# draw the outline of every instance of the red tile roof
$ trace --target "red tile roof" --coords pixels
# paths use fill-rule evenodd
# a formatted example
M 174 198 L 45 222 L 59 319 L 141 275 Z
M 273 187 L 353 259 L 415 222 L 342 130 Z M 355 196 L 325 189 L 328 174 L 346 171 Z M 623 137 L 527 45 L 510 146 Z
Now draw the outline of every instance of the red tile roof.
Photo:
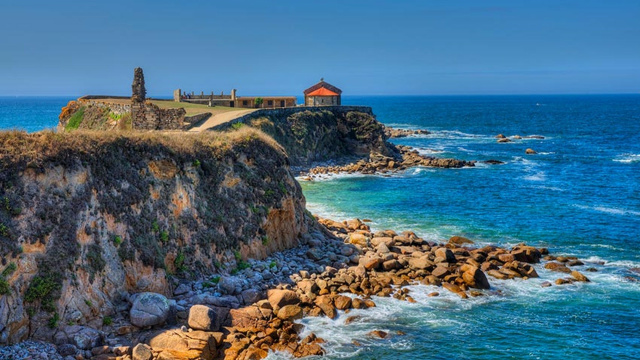
M 322 87 L 318 89 L 307 94 L 305 95 L 308 96 L 336 96 L 340 95 L 324 87 Z
M 339 95 L 343 92 L 340 89 L 326 82 L 322 79 L 320 82 L 305 90 L 304 93 L 305 97 L 311 95 L 309 94 L 321 88 L 324 88 L 336 94 L 337 95 Z

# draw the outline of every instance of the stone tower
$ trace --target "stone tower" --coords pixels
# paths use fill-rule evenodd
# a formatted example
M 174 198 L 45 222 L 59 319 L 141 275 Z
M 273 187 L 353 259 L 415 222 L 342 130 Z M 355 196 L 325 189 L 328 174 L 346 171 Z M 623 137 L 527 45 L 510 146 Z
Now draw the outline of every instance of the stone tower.
M 142 68 L 138 67 L 134 69 L 134 78 L 132 86 L 132 103 L 144 103 L 146 98 L 146 92 L 145 85 L 144 76 Z

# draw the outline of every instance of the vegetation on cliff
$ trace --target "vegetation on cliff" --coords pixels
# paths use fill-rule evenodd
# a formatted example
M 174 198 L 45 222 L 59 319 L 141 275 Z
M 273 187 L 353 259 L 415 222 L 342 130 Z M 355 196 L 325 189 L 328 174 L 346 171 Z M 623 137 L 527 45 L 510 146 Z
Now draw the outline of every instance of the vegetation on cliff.
M 180 134 L 91 132 L 76 131 L 72 134 L 47 132 L 29 134 L 22 132 L 0 132 L 0 194 L 3 204 L 0 214 L 0 253 L 3 269 L 12 261 L 18 263 L 18 271 L 26 275 L 9 279 L 3 273 L 0 289 L 3 293 L 12 293 L 15 309 L 31 316 L 31 321 L 50 321 L 55 318 L 67 322 L 89 322 L 95 315 L 82 299 L 108 309 L 113 296 L 120 289 L 131 292 L 147 291 L 170 292 L 164 273 L 192 278 L 239 266 L 247 256 L 261 257 L 273 251 L 293 246 L 310 220 L 304 213 L 304 199 L 299 186 L 288 169 L 288 161 L 281 147 L 272 139 L 257 130 L 246 127 L 229 133 Z M 53 315 L 39 315 L 43 309 Z M 10 305 L 0 302 L 0 309 Z

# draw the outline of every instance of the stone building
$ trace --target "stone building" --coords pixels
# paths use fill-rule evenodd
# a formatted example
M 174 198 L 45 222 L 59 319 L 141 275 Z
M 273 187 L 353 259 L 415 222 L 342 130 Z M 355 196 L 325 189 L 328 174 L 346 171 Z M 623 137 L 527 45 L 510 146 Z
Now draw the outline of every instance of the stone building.
M 306 106 L 336 106 L 341 105 L 341 96 L 342 90 L 324 81 L 322 78 L 321 81 L 309 88 L 304 91 L 304 102 Z

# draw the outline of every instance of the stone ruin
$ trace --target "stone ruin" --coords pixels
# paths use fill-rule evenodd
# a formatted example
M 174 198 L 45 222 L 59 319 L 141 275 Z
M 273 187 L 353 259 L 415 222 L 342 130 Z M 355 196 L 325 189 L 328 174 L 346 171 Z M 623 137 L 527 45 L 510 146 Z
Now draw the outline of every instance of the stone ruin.
M 183 108 L 173 109 L 160 109 L 157 105 L 146 102 L 146 92 L 144 76 L 142 68 L 138 67 L 134 71 L 134 78 L 132 86 L 132 104 L 131 108 L 132 122 L 132 128 L 136 130 L 177 130 L 183 128 L 186 112 Z
M 132 86 L 132 101 L 135 103 L 143 103 L 146 99 L 146 92 L 144 76 L 142 68 L 138 67 L 134 69 L 134 78 Z

